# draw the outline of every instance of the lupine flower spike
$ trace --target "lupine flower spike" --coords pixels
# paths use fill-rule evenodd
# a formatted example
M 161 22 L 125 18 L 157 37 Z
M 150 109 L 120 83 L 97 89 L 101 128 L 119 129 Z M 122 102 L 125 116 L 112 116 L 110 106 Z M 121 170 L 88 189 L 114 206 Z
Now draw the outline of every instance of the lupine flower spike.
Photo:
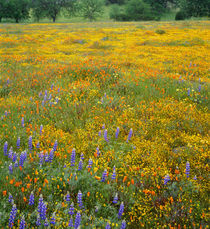
M 20 222 L 20 224 L 19 229 L 24 229 L 25 227 L 25 223 L 26 225 L 25 220 L 24 216 L 23 215 Z
M 12 228 L 14 223 L 17 212 L 17 209 L 15 204 L 14 204 L 10 213 L 9 224 L 9 228 Z
M 79 211 L 78 211 L 75 218 L 75 226 L 74 224 L 75 229 L 79 228 L 79 227 L 81 223 L 81 215 Z
M 75 149 L 72 150 L 71 159 L 71 166 L 75 166 L 75 163 L 76 153 Z
M 164 178 L 164 185 L 166 185 L 170 180 L 170 176 L 168 175 L 167 174 Z
M 29 198 L 29 204 L 30 206 L 34 205 L 34 195 L 33 191 L 32 191 Z
M 131 128 L 128 135 L 127 142 L 130 141 L 132 136 L 133 132 L 132 128 Z
M 125 229 L 126 227 L 126 222 L 127 221 L 123 220 L 121 226 L 121 228 L 119 229 Z
M 187 176 L 187 178 L 189 178 L 190 172 L 190 164 L 187 160 L 186 165 L 186 172 L 185 172 Z
M 114 205 L 115 204 L 117 204 L 118 200 L 118 196 L 117 192 L 113 200 Z
M 78 193 L 77 200 L 79 207 L 82 208 L 83 207 L 82 198 L 82 193 L 80 190 Z
M 115 134 L 115 138 L 117 139 L 119 135 L 120 130 L 118 126 Z
M 109 223 L 107 223 L 105 229 L 111 229 L 111 227 Z
M 120 220 L 124 211 L 124 203 L 122 202 L 120 206 L 118 214 L 118 217 Z

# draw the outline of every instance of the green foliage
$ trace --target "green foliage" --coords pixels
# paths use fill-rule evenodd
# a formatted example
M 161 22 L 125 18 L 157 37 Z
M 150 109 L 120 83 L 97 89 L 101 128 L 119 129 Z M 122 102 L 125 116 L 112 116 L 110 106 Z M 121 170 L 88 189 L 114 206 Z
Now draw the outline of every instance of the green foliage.
M 156 33 L 162 35 L 160 34 L 165 34 L 167 32 L 165 30 L 159 29 L 155 31 Z
M 55 22 L 57 17 L 60 13 L 63 8 L 67 9 L 70 11 L 74 6 L 76 2 L 76 0 L 34 0 L 32 3 L 33 12 L 33 16 L 34 16 L 36 20 L 38 20 L 42 17 L 45 16 L 52 19 L 53 21 L 54 22 Z
M 209 16 L 210 14 L 210 0 L 178 0 L 178 4 L 182 11 L 184 11 L 188 17 L 192 17 L 192 16 L 196 17 Z
M 177 11 L 175 18 L 175 20 L 185 20 L 187 17 L 186 12 L 182 10 L 178 12 Z
M 3 12 L 2 17 L 15 19 L 15 20 L 17 24 L 20 20 L 29 18 L 29 0 L 9 0 L 5 2 L 4 0 L 3 0 L 3 4 L 1 4 L 2 10 Z
M 156 16 L 154 16 L 154 11 L 153 13 L 150 5 L 146 3 L 141 0 L 131 0 L 126 4 L 125 8 L 125 12 L 128 20 L 133 21 L 150 20 L 154 20 L 159 18 Z
M 127 1 L 123 0 L 107 0 L 108 3 L 115 4 L 121 4 L 121 5 L 125 3 Z
M 81 0 L 80 7 L 82 16 L 85 18 L 90 20 L 91 21 L 96 20 L 97 17 L 103 12 L 103 8 L 105 4 L 103 0 Z
M 113 19 L 117 21 L 122 21 L 126 20 L 126 16 L 124 10 L 124 8 L 123 8 L 117 4 L 113 4 L 110 10 L 110 19 Z

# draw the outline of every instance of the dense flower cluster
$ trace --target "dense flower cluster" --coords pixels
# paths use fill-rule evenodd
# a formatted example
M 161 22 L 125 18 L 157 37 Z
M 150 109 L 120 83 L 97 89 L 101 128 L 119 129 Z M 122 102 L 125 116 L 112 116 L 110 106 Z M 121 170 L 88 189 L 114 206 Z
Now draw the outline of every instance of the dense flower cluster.
M 122 228 L 208 228 L 209 170 L 209 118 L 208 103 L 209 80 L 208 75 L 209 21 L 193 22 L 122 23 L 62 24 L 4 25 L 0 27 L 0 176 L 0 225 L 4 228 Z M 165 30 L 163 34 L 156 33 L 157 29 Z

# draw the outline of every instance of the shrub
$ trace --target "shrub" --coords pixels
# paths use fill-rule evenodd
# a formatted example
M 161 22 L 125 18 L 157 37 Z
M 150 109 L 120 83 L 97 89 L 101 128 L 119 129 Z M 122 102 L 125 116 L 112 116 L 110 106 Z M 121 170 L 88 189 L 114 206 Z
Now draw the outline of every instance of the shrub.
M 155 31 L 156 33 L 161 35 L 166 33 L 165 30 L 159 29 Z
M 113 19 L 117 21 L 125 21 L 127 20 L 127 16 L 126 16 L 123 8 L 117 4 L 115 4 L 111 7 L 110 14 L 110 19 Z
M 159 18 L 155 16 L 154 17 L 154 12 L 152 12 L 150 5 L 146 3 L 141 0 L 130 0 L 126 5 L 125 11 L 126 17 L 127 15 L 128 20 L 134 21 L 149 20 L 155 20 Z
M 187 17 L 186 13 L 184 11 L 180 11 L 176 13 L 175 20 L 185 20 Z

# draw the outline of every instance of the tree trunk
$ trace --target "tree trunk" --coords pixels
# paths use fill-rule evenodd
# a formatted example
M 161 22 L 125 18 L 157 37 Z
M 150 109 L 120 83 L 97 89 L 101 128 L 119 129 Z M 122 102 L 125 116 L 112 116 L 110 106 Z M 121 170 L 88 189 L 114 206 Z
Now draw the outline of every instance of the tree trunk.
M 17 18 L 15 18 L 16 23 L 19 23 L 19 19 Z
M 0 24 L 2 20 L 2 17 L 0 17 Z
M 57 21 L 56 20 L 56 16 L 53 16 L 55 17 L 51 17 L 53 18 L 53 22 Z

